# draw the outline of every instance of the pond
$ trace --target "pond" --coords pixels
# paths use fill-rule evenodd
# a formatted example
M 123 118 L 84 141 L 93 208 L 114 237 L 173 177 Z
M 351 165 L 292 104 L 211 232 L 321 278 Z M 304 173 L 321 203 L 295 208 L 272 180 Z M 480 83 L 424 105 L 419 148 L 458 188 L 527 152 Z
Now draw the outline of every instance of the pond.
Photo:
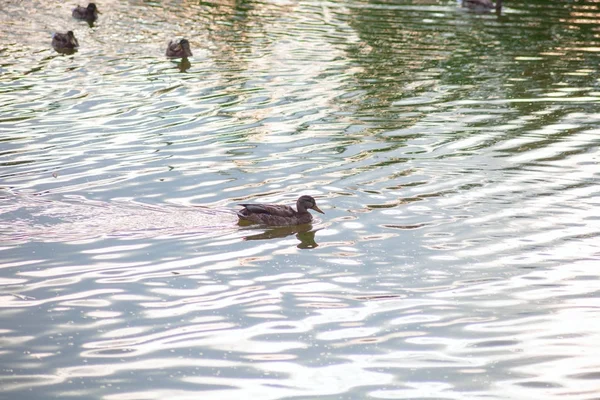
M 0 399 L 297 399 L 597 399 L 600 392 L 600 293 L 599 289 L 600 231 L 600 3 L 592 1 L 506 1 L 501 14 L 469 12 L 453 1 L 142 1 L 98 0 L 99 18 L 94 24 L 72 19 L 70 2 L 6 0 L 0 10 Z M 279 228 L 237 225 L 238 203 L 276 203 L 294 205 L 300 195 L 313 195 L 322 211 L 311 224 Z M 51 33 L 72 30 L 80 45 L 71 55 L 53 50 Z M 187 38 L 194 56 L 184 59 L 164 57 L 168 41 Z

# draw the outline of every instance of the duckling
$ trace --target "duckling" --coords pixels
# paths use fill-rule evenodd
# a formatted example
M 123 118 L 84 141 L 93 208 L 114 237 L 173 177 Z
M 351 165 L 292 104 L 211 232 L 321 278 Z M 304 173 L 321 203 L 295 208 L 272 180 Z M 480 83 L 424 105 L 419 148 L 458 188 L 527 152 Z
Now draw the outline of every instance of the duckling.
M 72 10 L 72 16 L 77 19 L 84 20 L 91 22 L 95 21 L 98 17 L 99 12 L 95 3 L 89 3 L 87 7 L 78 6 Z
M 79 45 L 77 40 L 74 35 L 73 31 L 69 31 L 65 33 L 61 33 L 57 32 L 52 35 L 52 46 L 58 51 L 74 51 Z
M 488 12 L 494 10 L 499 14 L 501 12 L 502 4 L 502 0 L 496 0 L 495 4 L 490 0 L 462 0 L 462 6 L 476 12 Z
M 308 195 L 304 195 L 298 198 L 296 205 L 297 211 L 290 206 L 273 204 L 238 204 L 244 208 L 236 212 L 240 220 L 270 226 L 287 226 L 307 224 L 311 222 L 313 217 L 307 209 L 312 209 L 323 214 L 325 213 L 317 206 L 314 198 Z
M 182 39 L 178 41 L 170 41 L 167 48 L 166 53 L 166 57 L 177 58 L 185 58 L 190 57 L 193 55 L 190 49 L 190 45 L 188 39 Z

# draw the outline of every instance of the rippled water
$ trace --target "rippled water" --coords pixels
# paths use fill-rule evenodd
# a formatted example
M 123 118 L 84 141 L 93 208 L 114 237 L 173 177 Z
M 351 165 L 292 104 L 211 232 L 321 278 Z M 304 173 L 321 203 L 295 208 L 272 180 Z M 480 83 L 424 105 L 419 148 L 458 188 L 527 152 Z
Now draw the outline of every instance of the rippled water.
M 72 3 L 7 0 L 0 9 L 0 399 L 78 398 L 85 399 L 492 399 L 597 399 L 600 395 L 600 342 L 599 241 L 600 3 L 591 1 L 507 2 L 502 15 L 467 13 L 452 1 L 376 2 L 275 2 L 97 1 L 101 19 L 91 26 L 70 18 Z M 324 212 L 312 226 L 270 229 L 239 227 L 234 212 L 239 202 L 293 203 L 300 194 L 312 194 Z M 73 30 L 82 47 L 74 55 L 59 55 L 50 45 L 51 32 Z M 186 36 L 195 55 L 186 62 L 164 58 L 167 40 Z

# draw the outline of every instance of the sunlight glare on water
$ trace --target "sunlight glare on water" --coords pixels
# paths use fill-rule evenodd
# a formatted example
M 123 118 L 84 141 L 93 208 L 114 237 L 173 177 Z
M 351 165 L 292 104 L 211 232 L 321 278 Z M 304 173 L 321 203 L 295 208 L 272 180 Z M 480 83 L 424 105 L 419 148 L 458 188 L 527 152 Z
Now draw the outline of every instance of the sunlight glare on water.
M 594 2 L 505 2 L 501 15 L 469 12 L 452 1 L 346 2 L 273 2 L 97 1 L 101 17 L 92 24 L 71 19 L 71 3 L 7 0 L 0 9 L 0 398 L 203 399 L 597 399 L 600 392 L 600 309 L 596 263 L 600 258 L 598 181 L 600 5 Z M 303 194 L 312 195 L 322 210 L 311 224 L 285 227 L 238 226 L 238 203 L 279 203 L 291 205 Z M 51 32 L 72 30 L 81 46 L 73 55 L 58 54 L 51 46 Z M 193 56 L 183 60 L 164 57 L 168 41 L 184 37 L 190 41 Z

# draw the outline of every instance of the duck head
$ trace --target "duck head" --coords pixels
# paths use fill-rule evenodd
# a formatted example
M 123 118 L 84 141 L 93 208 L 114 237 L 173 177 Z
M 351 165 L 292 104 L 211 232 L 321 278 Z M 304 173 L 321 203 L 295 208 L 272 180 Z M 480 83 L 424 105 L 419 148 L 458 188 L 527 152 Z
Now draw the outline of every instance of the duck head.
M 302 195 L 297 201 L 297 209 L 299 213 L 301 213 L 305 212 L 309 209 L 312 209 L 320 213 L 324 214 L 324 212 L 316 205 L 316 201 L 313 197 L 306 195 Z

